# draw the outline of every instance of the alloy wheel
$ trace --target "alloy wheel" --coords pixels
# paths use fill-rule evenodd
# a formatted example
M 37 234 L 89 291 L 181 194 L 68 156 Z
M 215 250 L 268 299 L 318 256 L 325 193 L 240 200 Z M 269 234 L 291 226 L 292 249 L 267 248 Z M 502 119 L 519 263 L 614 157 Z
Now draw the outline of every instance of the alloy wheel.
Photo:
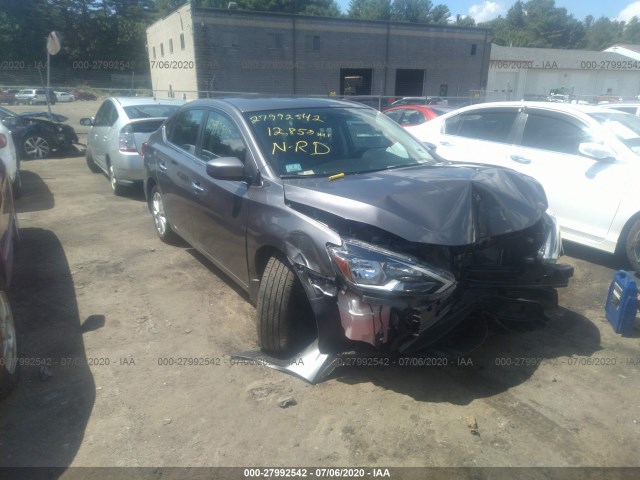
M 50 146 L 47 140 L 44 138 L 36 135 L 27 138 L 24 143 L 24 148 L 26 155 L 30 158 L 45 158 L 49 154 L 50 150 Z

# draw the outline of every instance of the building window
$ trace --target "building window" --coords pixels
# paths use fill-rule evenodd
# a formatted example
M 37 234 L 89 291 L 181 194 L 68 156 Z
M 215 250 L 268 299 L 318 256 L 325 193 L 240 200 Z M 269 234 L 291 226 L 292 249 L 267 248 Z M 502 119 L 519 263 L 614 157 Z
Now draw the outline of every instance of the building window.
M 160 53 L 161 57 L 164 57 L 164 50 L 163 43 L 161 43 L 160 46 Z
M 173 43 L 172 39 L 169 39 L 169 53 L 172 54 L 173 54 Z
M 180 36 L 180 42 L 181 50 L 185 50 L 185 44 L 184 33 L 181 33 Z
M 239 45 L 238 34 L 233 32 L 224 32 L 223 37 L 224 47 L 235 47 L 233 48 L 239 47 Z
M 154 47 L 152 47 L 153 57 L 154 61 L 156 58 L 156 48 Z
M 471 47 L 471 56 L 475 56 L 477 51 L 477 44 L 472 44 Z
M 309 35 L 305 36 L 305 49 L 309 51 L 319 51 L 320 49 L 320 37 L 316 35 Z
M 283 47 L 283 34 L 281 33 L 270 33 L 272 34 L 268 34 L 272 37 L 272 39 L 270 43 L 271 47 L 269 48 L 278 49 L 282 49 Z

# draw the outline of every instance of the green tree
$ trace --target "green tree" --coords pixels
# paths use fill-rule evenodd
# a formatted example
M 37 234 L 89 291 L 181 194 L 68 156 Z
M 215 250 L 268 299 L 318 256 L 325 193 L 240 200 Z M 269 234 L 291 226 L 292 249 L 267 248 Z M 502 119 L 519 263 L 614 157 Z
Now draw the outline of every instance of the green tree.
M 368 20 L 383 20 L 388 21 L 391 17 L 391 0 L 351 0 L 347 14 L 349 17 Z
M 622 38 L 622 42 L 626 44 L 640 44 L 640 22 L 638 17 L 634 16 L 624 27 Z
M 612 45 L 620 42 L 623 36 L 624 22 L 612 21 L 606 17 L 602 17 L 592 23 L 587 29 L 586 27 L 585 42 L 586 48 L 593 50 L 602 50 Z

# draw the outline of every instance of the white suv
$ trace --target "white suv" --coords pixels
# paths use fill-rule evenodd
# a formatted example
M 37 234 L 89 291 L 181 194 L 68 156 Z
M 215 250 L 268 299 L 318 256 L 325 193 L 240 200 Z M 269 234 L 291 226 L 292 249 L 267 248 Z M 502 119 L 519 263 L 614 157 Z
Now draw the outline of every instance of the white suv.
M 429 143 L 441 157 L 447 160 L 489 164 L 508 167 L 536 178 L 543 186 L 547 194 L 550 208 L 557 214 L 564 239 L 609 252 L 624 251 L 635 270 L 640 272 L 640 199 L 637 194 L 640 175 L 640 118 L 626 113 L 600 107 L 557 103 L 520 101 L 479 104 L 459 109 L 407 130 L 421 141 Z
M 10 130 L 0 121 L 0 159 L 4 164 L 11 181 L 13 194 L 16 198 L 20 196 L 21 190 L 21 184 L 19 170 L 18 160 L 15 147 Z

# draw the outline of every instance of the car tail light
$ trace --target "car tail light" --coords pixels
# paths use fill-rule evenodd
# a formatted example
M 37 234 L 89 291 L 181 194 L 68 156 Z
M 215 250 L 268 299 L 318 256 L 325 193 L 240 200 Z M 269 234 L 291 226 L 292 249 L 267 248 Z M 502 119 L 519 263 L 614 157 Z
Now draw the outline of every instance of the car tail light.
M 137 152 L 134 134 L 131 125 L 127 125 L 120 130 L 119 139 L 119 150 L 122 152 Z
M 4 148 L 7 144 L 7 138 L 4 134 L 0 134 L 0 148 Z

